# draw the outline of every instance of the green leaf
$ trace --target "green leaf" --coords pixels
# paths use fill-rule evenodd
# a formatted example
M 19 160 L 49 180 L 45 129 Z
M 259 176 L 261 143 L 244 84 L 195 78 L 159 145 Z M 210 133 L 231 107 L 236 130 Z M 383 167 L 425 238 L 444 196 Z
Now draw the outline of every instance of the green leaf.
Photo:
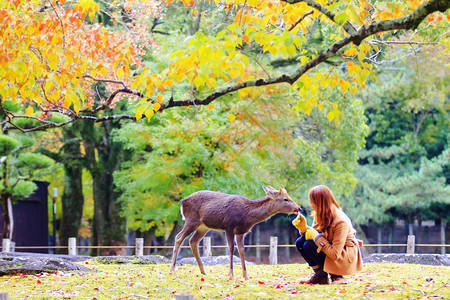
M 335 17 L 335 21 L 340 24 L 342 25 L 346 23 L 347 22 L 349 18 L 347 14 L 344 12 L 342 12 L 338 14 Z

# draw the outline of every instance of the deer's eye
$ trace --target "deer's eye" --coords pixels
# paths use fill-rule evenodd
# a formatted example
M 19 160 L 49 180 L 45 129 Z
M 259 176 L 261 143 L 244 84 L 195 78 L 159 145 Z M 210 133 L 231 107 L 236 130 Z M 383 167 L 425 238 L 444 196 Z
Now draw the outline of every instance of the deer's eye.
M 284 198 L 284 201 L 289 201 L 289 199 L 288 198 Z

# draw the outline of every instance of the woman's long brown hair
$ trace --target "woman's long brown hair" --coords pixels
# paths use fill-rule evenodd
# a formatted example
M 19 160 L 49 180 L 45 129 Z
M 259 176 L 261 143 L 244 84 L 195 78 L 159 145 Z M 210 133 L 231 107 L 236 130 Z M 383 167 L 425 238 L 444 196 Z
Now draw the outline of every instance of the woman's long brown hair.
M 323 185 L 318 186 L 314 187 L 310 190 L 308 195 L 309 199 L 316 207 L 315 214 L 313 212 L 319 231 L 323 231 L 329 227 L 333 220 L 333 214 L 332 207 L 335 206 L 338 208 L 340 208 L 339 204 L 338 204 L 329 188 Z

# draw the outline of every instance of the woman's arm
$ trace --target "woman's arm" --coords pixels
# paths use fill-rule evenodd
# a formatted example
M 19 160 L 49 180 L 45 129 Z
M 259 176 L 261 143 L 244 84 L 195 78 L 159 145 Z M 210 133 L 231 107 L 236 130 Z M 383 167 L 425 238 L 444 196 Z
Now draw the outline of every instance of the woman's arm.
M 329 257 L 334 260 L 340 259 L 347 239 L 348 231 L 348 224 L 342 220 L 337 223 L 333 230 L 333 240 L 329 241 L 320 234 L 314 239 L 315 244 L 319 247 L 317 251 L 322 251 Z

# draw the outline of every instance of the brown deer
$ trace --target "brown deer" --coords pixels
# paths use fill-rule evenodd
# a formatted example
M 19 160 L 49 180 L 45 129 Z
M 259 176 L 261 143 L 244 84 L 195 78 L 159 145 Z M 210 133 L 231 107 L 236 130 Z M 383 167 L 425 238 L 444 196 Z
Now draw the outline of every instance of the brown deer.
M 225 231 L 230 255 L 229 278 L 233 280 L 233 264 L 234 242 L 235 235 L 239 254 L 241 261 L 244 279 L 248 280 L 245 264 L 244 255 L 244 238 L 254 225 L 265 220 L 278 213 L 298 213 L 300 208 L 290 197 L 285 189 L 277 190 L 270 186 L 263 188 L 267 195 L 258 200 L 254 201 L 238 195 L 232 195 L 206 190 L 196 192 L 184 198 L 181 204 L 181 212 L 184 222 L 182 230 L 176 235 L 172 258 L 171 272 L 175 273 L 175 266 L 179 248 L 187 236 L 194 232 L 192 236 L 189 240 L 190 247 L 197 262 L 201 273 L 206 274 L 201 260 L 199 255 L 198 246 L 199 242 L 206 234 L 210 230 Z

